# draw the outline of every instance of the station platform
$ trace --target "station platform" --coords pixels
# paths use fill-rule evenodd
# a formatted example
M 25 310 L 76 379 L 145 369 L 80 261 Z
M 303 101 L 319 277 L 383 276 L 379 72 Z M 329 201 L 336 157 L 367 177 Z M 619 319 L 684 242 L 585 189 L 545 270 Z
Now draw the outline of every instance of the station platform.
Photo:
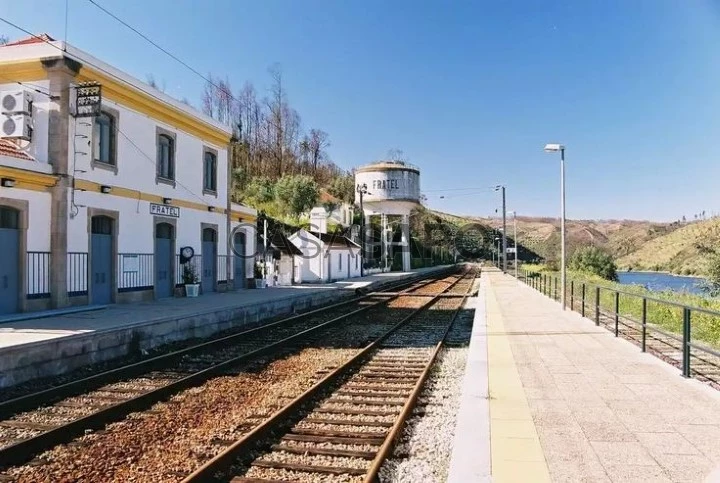
M 354 296 L 357 289 L 375 290 L 398 281 L 446 270 L 447 265 L 404 272 L 388 272 L 323 284 L 307 284 L 285 287 L 275 287 L 206 294 L 196 298 L 172 298 L 149 302 L 111 305 L 96 309 L 59 315 L 38 314 L 38 318 L 0 322 L 0 388 L 39 377 L 60 374 L 85 365 L 122 356 L 134 351 L 153 348 L 170 342 L 196 337 L 204 337 L 229 328 L 303 310 Z
M 669 365 L 575 313 L 561 310 L 560 304 L 547 298 L 511 277 L 496 271 L 483 271 L 476 307 L 475 320 L 456 431 L 448 482 L 580 482 L 704 482 L 720 482 L 720 392 L 696 380 L 683 378 L 679 370 Z

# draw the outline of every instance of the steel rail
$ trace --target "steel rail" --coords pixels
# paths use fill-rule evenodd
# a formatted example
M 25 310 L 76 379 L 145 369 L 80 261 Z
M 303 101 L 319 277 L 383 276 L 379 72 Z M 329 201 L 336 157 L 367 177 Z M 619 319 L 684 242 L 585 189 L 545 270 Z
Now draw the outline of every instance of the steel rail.
M 327 305 L 256 327 L 213 339 L 188 347 L 119 367 L 29 394 L 0 402 L 0 418 L 7 418 L 17 413 L 26 411 L 72 396 L 80 394 L 116 379 L 136 376 L 163 363 L 208 349 L 214 349 L 235 343 L 235 341 L 256 333 L 284 325 L 337 308 L 361 301 L 374 296 L 395 294 L 389 290 L 417 283 L 420 279 L 426 285 L 436 280 L 432 278 L 425 280 L 420 276 L 412 279 L 402 281 L 387 287 L 388 292 L 380 290 L 347 300 Z M 439 275 L 449 272 L 441 271 Z
M 449 333 L 473 288 L 476 278 L 474 277 L 467 291 L 463 296 L 461 303 L 455 311 L 443 334 L 442 338 L 437 344 L 416 384 L 415 385 L 412 392 L 405 403 L 400 414 L 396 419 L 384 442 L 380 448 L 367 473 L 364 479 L 364 483 L 373 483 L 379 481 L 378 477 L 381 467 L 392 451 L 398 438 L 400 435 L 407 420 L 411 415 L 417 401 L 423 389 L 425 383 L 440 352 L 443 348 L 447 337 Z
M 90 429 L 98 429 L 135 411 L 144 409 L 182 390 L 198 385 L 227 368 L 275 351 L 291 342 L 298 341 L 309 335 L 392 300 L 403 295 L 391 295 L 385 299 L 331 319 L 267 345 L 202 369 L 180 379 L 163 386 L 103 408 L 88 415 L 0 449 L 0 468 L 20 464 L 29 460 L 35 455 L 52 447 L 69 441 Z M 158 361 L 172 361 L 184 355 L 204 349 L 212 348 L 255 332 L 267 330 L 289 321 L 329 311 L 338 307 L 370 298 L 369 294 L 351 300 L 324 307 L 279 321 L 201 344 L 93 376 L 87 379 L 97 381 L 100 376 L 111 374 L 125 377 L 141 374 L 146 370 L 155 368 Z M 423 281 L 421 277 L 410 280 L 404 280 L 400 286 L 411 285 L 407 290 L 414 290 L 439 280 L 438 275 L 447 276 L 452 270 L 437 273 Z M 424 282 L 420 287 L 411 287 L 420 280 Z M 16 404 L 14 400 L 6 402 Z
M 239 454 L 247 454 L 259 442 L 288 420 L 290 416 L 298 411 L 307 403 L 320 395 L 350 371 L 363 361 L 389 337 L 413 318 L 440 299 L 439 294 L 427 294 L 429 300 L 421 306 L 411 312 L 374 341 L 361 350 L 357 354 L 329 373 L 310 388 L 278 410 L 271 416 L 185 478 L 182 483 L 195 483 L 211 481 L 216 481 L 215 475 L 224 471 L 233 464 Z M 467 276 L 467 272 L 462 274 L 450 285 L 442 290 L 441 294 L 451 289 Z

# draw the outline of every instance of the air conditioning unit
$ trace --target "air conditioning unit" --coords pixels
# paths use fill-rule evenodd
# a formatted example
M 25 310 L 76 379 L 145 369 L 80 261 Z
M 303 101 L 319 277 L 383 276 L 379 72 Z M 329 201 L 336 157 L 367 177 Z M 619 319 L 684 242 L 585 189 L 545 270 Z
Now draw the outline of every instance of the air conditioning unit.
M 32 97 L 29 91 L 25 90 L 16 90 L 14 91 L 4 91 L 0 92 L 0 112 L 3 114 L 12 114 L 23 113 L 32 116 Z
M 16 114 L 4 114 L 0 116 L 0 138 L 23 139 L 21 140 L 31 141 L 32 137 L 32 119 L 28 114 L 22 113 Z

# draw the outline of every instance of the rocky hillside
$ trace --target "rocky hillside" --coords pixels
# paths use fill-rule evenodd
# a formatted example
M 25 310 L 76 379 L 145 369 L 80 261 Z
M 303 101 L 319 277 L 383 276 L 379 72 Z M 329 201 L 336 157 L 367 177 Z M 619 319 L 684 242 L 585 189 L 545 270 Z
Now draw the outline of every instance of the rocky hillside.
M 634 252 L 618 259 L 618 266 L 625 269 L 630 268 L 634 270 L 659 270 L 688 275 L 694 274 L 701 275 L 707 273 L 709 254 L 716 249 L 720 252 L 720 218 L 686 224 L 666 235 L 654 238 L 643 244 Z
M 682 227 L 687 228 L 688 226 L 675 223 L 661 223 L 646 221 L 622 220 L 567 220 L 567 240 L 569 253 L 579 246 L 594 245 L 605 249 L 616 258 L 624 257 L 642 248 L 655 239 L 667 236 Z M 560 219 L 532 217 L 517 217 L 517 228 L 519 244 L 543 258 L 553 259 L 558 257 L 560 244 Z M 443 213 L 437 214 L 457 222 L 462 219 L 466 222 L 480 223 L 493 229 L 499 229 L 502 225 L 502 220 L 497 218 L 481 218 L 477 217 L 463 218 Z M 508 217 L 507 224 L 509 237 L 513 235 L 513 226 L 512 217 Z

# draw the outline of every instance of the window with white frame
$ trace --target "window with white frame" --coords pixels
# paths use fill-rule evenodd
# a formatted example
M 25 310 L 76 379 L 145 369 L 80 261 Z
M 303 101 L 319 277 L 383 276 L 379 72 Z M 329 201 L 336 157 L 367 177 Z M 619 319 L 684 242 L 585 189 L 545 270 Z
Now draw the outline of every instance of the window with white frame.
M 174 164 L 175 158 L 175 142 L 174 138 L 167 134 L 159 134 L 157 144 L 158 148 L 157 159 L 157 177 L 167 180 L 174 180 L 175 174 L 175 168 Z
M 116 162 L 116 117 L 106 111 L 102 111 L 99 115 L 95 117 L 93 128 L 93 155 L 96 162 L 115 166 Z
M 205 151 L 204 154 L 203 187 L 204 191 L 217 192 L 217 155 L 210 151 Z

